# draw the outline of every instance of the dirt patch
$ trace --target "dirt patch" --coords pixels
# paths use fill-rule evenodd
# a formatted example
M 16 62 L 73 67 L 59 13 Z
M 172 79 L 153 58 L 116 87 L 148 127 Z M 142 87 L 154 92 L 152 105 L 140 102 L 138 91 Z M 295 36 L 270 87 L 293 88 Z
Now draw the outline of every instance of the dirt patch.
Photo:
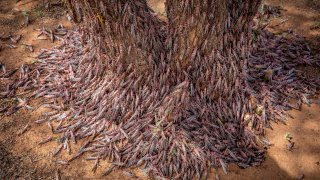
M 319 23 L 320 19 L 320 1 L 314 0 L 280 0 L 282 1 L 274 0 L 267 0 L 266 3 L 270 5 L 279 6 L 283 7 L 281 11 L 282 15 L 281 17 L 277 17 L 272 19 L 268 28 L 271 31 L 275 33 L 280 33 L 284 31 L 292 30 L 300 35 L 308 38 L 313 46 L 319 49 L 320 45 L 320 31 L 314 27 Z
M 66 165 L 58 161 L 69 158 L 73 155 L 65 153 L 53 158 L 52 153 L 58 143 L 54 141 L 44 145 L 37 145 L 40 141 L 52 135 L 47 125 L 36 125 L 32 122 L 38 119 L 41 114 L 41 110 L 33 112 L 21 110 L 8 118 L 0 114 L 0 179 L 24 178 L 29 179 L 54 179 L 57 175 L 57 170 L 63 179 L 132 179 L 128 174 L 133 173 L 141 179 L 148 179 L 140 169 L 113 172 L 109 176 L 101 178 L 101 174 L 111 165 L 106 162 L 101 163 L 96 174 L 91 171 L 94 163 L 83 158 L 77 159 Z M 222 179 L 295 179 L 303 174 L 306 179 L 317 179 L 320 175 L 320 129 L 320 104 L 314 104 L 309 107 L 304 105 L 302 111 L 290 111 L 294 118 L 289 120 L 287 125 L 281 124 L 273 124 L 273 130 L 267 130 L 267 137 L 273 145 L 269 150 L 265 161 L 260 167 L 254 167 L 243 170 L 234 165 L 230 165 L 228 175 L 225 175 L 221 169 L 217 170 L 211 169 L 209 180 L 218 177 Z M 0 45 L 4 47 L 0 51 L 0 64 L 4 63 L 9 69 L 16 68 L 25 63 L 31 63 L 41 48 L 51 48 L 59 42 L 52 43 L 48 40 L 37 39 L 37 29 L 43 27 L 52 28 L 61 23 L 69 29 L 74 25 L 67 20 L 65 11 L 56 4 L 48 9 L 41 7 L 40 1 L 28 0 L 23 0 L 16 4 L 13 0 L 1 0 L 0 5 L 0 36 L 13 35 L 21 35 L 22 39 L 16 44 L 17 48 L 10 49 L 5 45 L 13 43 L 9 40 L 0 40 Z M 319 21 L 319 9 L 315 8 L 319 2 L 310 0 L 284 0 L 280 2 L 275 0 L 268 0 L 267 4 L 275 6 L 280 6 L 285 10 L 281 10 L 282 16 L 273 18 L 267 29 L 275 33 L 282 33 L 290 29 L 299 34 L 305 36 L 315 50 L 320 50 L 320 30 L 310 28 Z M 164 15 L 165 6 L 162 1 L 151 0 L 150 3 L 159 15 Z M 302 67 L 303 70 L 307 71 L 312 75 L 320 75 L 320 69 L 309 67 Z M 295 143 L 290 152 L 287 148 L 288 142 L 284 136 L 289 133 Z M 22 45 L 25 44 L 33 44 L 35 52 L 31 52 Z M 32 126 L 24 133 L 19 136 L 19 132 L 28 124 Z M 78 145 L 73 145 L 71 150 L 74 154 L 82 143 L 78 141 Z M 26 12 L 30 19 L 30 25 L 25 26 Z M 284 19 L 289 19 L 284 23 L 277 25 Z
M 48 179 L 48 177 L 52 177 L 52 180 L 55 176 L 55 172 L 54 174 L 46 169 L 45 168 L 37 167 L 33 165 L 34 157 L 32 157 L 32 155 L 27 152 L 22 153 L 18 155 L 16 155 L 9 151 L 5 145 L 7 144 L 3 142 L 0 142 L 0 169 L 1 167 L 0 175 L 0 179 L 6 179 L 10 178 L 15 179 Z

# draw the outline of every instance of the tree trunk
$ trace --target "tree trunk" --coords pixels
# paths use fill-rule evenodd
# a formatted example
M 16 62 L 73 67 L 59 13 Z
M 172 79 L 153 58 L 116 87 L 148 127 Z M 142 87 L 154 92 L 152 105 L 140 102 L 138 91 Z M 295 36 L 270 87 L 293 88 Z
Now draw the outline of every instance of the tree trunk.
M 253 17 L 257 11 L 260 0 L 247 1 L 228 1 L 222 0 L 210 1 L 179 1 L 167 0 L 166 4 L 169 23 L 169 37 L 166 44 L 169 52 L 168 59 L 172 59 L 173 66 L 178 68 L 178 71 L 184 70 L 187 71 L 193 69 L 193 72 L 196 72 L 196 78 L 200 78 L 201 74 L 209 71 L 215 73 L 214 77 L 210 76 L 201 78 L 198 87 L 215 87 L 218 81 L 220 85 L 214 90 L 209 90 L 215 98 L 220 97 L 228 97 L 232 96 L 233 88 L 238 91 L 239 85 L 243 84 L 243 70 L 246 66 L 246 60 L 250 51 L 251 28 L 251 24 Z
M 259 0 L 228 1 L 222 0 L 210 1 L 212 0 L 198 1 L 193 1 L 189 0 L 181 1 L 167 0 L 166 5 L 169 22 L 168 24 L 169 30 L 169 37 L 166 43 L 168 50 L 168 59 L 170 59 L 172 67 L 179 73 L 185 70 L 193 80 L 196 92 L 205 94 L 203 98 L 214 101 L 226 101 L 232 103 L 237 103 L 241 102 L 240 95 L 245 87 L 245 69 L 247 65 L 247 59 L 250 52 L 250 45 L 252 20 L 258 9 L 260 2 Z M 229 109 L 233 111 L 231 119 L 242 119 L 236 116 L 238 111 L 242 111 L 242 106 Z
M 152 60 L 159 58 L 164 51 L 164 46 L 163 42 L 164 36 L 164 32 L 160 30 L 164 23 L 155 16 L 145 0 L 128 1 L 124 0 L 120 0 L 116 2 L 112 0 L 108 0 L 100 1 L 96 0 L 92 1 L 77 0 L 70 2 L 71 12 L 76 12 L 74 19 L 79 20 L 84 18 L 86 23 L 88 23 L 87 27 L 90 27 L 90 33 L 95 34 L 98 39 L 94 40 L 100 42 L 99 46 L 103 48 L 104 53 L 110 57 L 104 60 L 112 60 L 107 64 L 112 64 L 113 68 L 118 68 L 119 64 L 116 63 L 114 59 L 122 62 L 121 64 L 125 66 L 133 63 L 136 69 L 141 71 L 148 70 L 152 64 L 157 63 Z M 101 40 L 101 36 L 105 38 Z M 146 61 L 150 61 L 148 65 Z M 137 66 L 141 66 L 138 69 Z

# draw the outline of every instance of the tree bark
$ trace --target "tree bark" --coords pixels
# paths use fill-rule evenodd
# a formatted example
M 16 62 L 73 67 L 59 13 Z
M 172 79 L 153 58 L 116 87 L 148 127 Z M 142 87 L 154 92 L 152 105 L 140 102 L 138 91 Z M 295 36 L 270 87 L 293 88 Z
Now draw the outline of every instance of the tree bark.
M 217 74 L 213 77 L 204 77 L 202 84 L 197 85 L 200 86 L 214 87 L 217 83 L 222 85 L 212 92 L 214 97 L 227 97 L 231 96 L 232 91 L 229 91 L 234 87 L 238 89 L 244 78 L 243 71 L 246 66 L 246 60 L 250 52 L 251 28 L 251 22 L 257 11 L 260 1 L 258 0 L 252 0 L 232 1 L 220 0 L 210 1 L 212 0 L 198 1 L 187 0 L 181 1 L 167 0 L 166 4 L 169 23 L 169 37 L 166 44 L 169 52 L 168 59 L 172 59 L 173 66 L 179 69 L 177 71 L 192 69 L 197 72 L 196 76 L 202 76 L 198 73 L 204 74 L 209 71 Z
M 133 63 L 136 69 L 140 71 L 146 71 L 156 64 L 156 60 L 164 53 L 164 32 L 161 28 L 163 27 L 163 22 L 156 17 L 145 0 L 118 0 L 120 1 L 106 0 L 102 1 L 96 0 L 89 1 L 85 0 L 71 0 L 70 6 L 71 12 L 75 12 L 76 16 L 74 19 L 84 21 L 90 29 L 91 33 L 96 35 L 97 39 L 94 41 L 100 42 L 99 46 L 103 49 L 103 53 L 110 57 L 105 60 L 112 60 L 108 63 L 117 69 L 119 65 L 115 60 L 121 62 L 122 65 L 126 66 Z M 101 35 L 104 39 L 100 39 Z

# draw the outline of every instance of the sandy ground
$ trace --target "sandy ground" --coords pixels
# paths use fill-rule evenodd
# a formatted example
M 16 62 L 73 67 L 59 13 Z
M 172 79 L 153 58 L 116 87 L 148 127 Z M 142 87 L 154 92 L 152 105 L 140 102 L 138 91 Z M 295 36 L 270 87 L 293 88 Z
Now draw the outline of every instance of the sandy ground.
M 125 171 L 133 172 L 141 179 L 147 179 L 139 169 L 112 172 L 109 176 L 101 178 L 101 173 L 110 165 L 105 161 L 95 174 L 91 172 L 94 162 L 87 161 L 82 158 L 77 159 L 68 165 L 61 165 L 56 161 L 72 156 L 65 153 L 52 158 L 52 153 L 57 143 L 53 142 L 42 146 L 37 144 L 42 140 L 52 134 L 46 125 L 37 125 L 33 123 L 41 115 L 41 110 L 33 112 L 21 110 L 8 118 L 0 114 L 0 179 L 55 179 L 58 174 L 63 179 L 134 179 L 126 175 Z M 268 151 L 265 162 L 260 167 L 254 167 L 243 170 L 234 165 L 230 165 L 227 176 L 220 170 L 211 169 L 209 179 L 296 179 L 302 176 L 306 179 L 320 179 L 320 103 L 309 106 L 303 106 L 302 111 L 290 111 L 293 118 L 288 121 L 287 125 L 281 124 L 273 124 L 273 130 L 267 130 L 267 136 L 273 145 Z M 0 63 L 4 63 L 9 68 L 16 68 L 25 63 L 31 63 L 41 48 L 50 48 L 59 42 L 52 43 L 48 40 L 37 40 L 37 28 L 45 27 L 52 28 L 61 23 L 68 28 L 74 26 L 67 20 L 65 11 L 58 7 L 54 6 L 47 10 L 38 7 L 41 1 L 31 0 L 21 0 L 18 4 L 13 0 L 0 0 L 0 38 L 9 35 L 23 35 L 15 49 L 11 49 L 5 46 L 9 41 L 0 40 Z M 320 52 L 320 1 L 314 0 L 269 0 L 265 3 L 282 7 L 282 16 L 271 20 L 268 30 L 277 33 L 290 29 L 299 34 L 305 36 L 315 49 Z M 150 0 L 150 3 L 156 12 L 160 14 L 164 12 L 163 0 Z M 288 143 L 284 137 L 287 132 L 291 135 L 295 144 L 291 152 L 287 148 Z M 25 134 L 18 135 L 19 131 L 29 123 L 31 126 Z M 30 52 L 25 48 L 24 43 L 33 45 L 36 52 Z M 73 153 L 81 145 L 81 141 L 73 147 Z M 27 15 L 31 23 L 26 27 L 25 21 Z M 320 68 L 316 73 L 320 74 Z

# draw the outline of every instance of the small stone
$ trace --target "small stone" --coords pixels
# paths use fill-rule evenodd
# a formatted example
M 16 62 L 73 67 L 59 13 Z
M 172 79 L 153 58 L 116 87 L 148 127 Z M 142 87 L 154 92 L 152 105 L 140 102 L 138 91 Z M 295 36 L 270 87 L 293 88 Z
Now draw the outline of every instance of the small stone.
M 293 151 L 292 150 L 295 144 L 294 142 L 289 142 L 288 146 L 287 144 L 287 148 L 289 151 Z
M 300 174 L 296 179 L 296 180 L 300 180 L 304 179 L 304 174 Z
M 66 16 L 68 21 L 72 21 L 72 17 L 68 14 Z

